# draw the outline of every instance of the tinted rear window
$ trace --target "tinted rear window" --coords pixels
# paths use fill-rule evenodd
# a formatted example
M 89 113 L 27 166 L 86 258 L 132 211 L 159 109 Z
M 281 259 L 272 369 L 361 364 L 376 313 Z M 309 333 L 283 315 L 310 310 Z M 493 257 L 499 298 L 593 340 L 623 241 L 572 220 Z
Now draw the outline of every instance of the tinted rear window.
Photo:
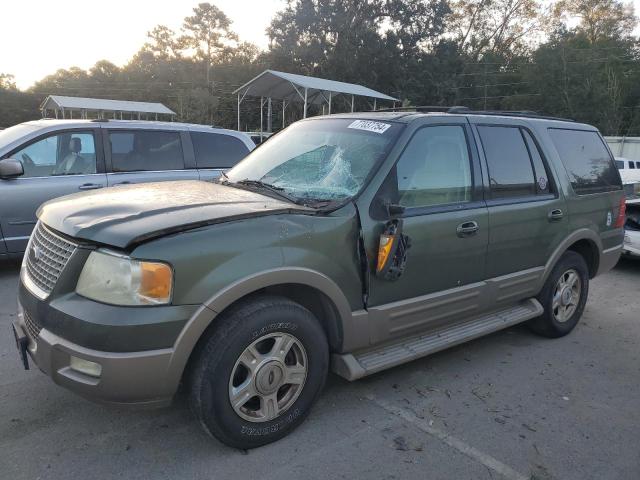
M 578 195 L 618 190 L 622 188 L 620 178 L 615 164 L 598 133 L 593 131 L 586 131 L 562 129 L 549 129 L 550 136 L 569 175 L 573 189 Z
M 234 166 L 248 154 L 249 150 L 243 142 L 239 139 L 230 135 L 201 132 L 191 132 L 191 136 L 195 154 L 197 166 L 200 168 L 229 168 Z

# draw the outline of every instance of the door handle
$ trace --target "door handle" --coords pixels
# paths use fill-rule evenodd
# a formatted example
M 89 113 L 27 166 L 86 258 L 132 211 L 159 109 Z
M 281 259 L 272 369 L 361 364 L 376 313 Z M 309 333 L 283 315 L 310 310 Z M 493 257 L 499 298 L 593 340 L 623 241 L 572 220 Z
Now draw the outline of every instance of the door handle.
M 456 231 L 457 235 L 462 238 L 470 236 L 475 235 L 479 229 L 479 224 L 475 221 L 468 221 L 464 222 L 457 226 Z
M 103 188 L 103 184 L 86 183 L 79 186 L 79 190 L 90 190 Z
M 563 217 L 563 211 L 560 209 L 554 209 L 548 213 L 548 220 L 551 221 L 558 221 L 562 219 Z
M 127 185 L 133 183 L 130 181 L 123 181 L 121 182 L 115 183 L 114 186 L 117 185 Z

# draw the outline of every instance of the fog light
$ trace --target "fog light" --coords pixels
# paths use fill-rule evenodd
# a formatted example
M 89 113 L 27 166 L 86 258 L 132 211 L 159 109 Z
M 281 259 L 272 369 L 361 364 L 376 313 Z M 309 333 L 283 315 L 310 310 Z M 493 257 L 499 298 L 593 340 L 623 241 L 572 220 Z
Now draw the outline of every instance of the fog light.
M 90 361 L 73 356 L 70 356 L 70 368 L 78 372 L 94 377 L 99 378 L 101 375 L 102 367 L 100 364 Z

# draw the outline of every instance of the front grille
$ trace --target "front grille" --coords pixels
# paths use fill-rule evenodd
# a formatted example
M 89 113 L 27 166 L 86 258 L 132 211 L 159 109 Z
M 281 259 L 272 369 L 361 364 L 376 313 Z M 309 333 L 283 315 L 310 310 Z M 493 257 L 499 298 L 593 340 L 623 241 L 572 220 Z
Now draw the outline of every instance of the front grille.
M 51 292 L 68 261 L 71 256 L 75 251 L 77 245 L 66 240 L 55 234 L 40 222 L 38 224 L 32 236 L 29 248 L 25 255 L 27 256 L 26 265 L 26 269 L 29 277 L 33 284 L 45 294 L 45 296 Z
M 32 340 L 35 340 L 39 334 L 42 328 L 35 319 L 33 319 L 29 313 L 25 310 L 23 313 L 25 325 L 27 329 L 27 333 Z

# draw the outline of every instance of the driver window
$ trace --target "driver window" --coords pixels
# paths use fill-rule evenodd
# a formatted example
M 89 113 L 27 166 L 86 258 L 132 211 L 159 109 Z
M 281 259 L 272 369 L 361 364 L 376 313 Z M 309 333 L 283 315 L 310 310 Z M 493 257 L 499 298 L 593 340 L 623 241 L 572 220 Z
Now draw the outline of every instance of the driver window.
M 459 126 L 434 126 L 423 128 L 416 133 L 407 146 L 396 166 L 399 199 L 398 204 L 407 207 L 420 207 L 462 203 L 471 201 L 472 185 L 472 177 L 466 139 L 463 128 Z
M 50 136 L 35 142 L 12 154 L 11 157 L 23 163 L 24 173 L 23 177 L 42 177 L 66 175 L 96 174 L 96 158 L 95 145 L 93 133 L 80 131 L 78 132 L 66 132 Z

